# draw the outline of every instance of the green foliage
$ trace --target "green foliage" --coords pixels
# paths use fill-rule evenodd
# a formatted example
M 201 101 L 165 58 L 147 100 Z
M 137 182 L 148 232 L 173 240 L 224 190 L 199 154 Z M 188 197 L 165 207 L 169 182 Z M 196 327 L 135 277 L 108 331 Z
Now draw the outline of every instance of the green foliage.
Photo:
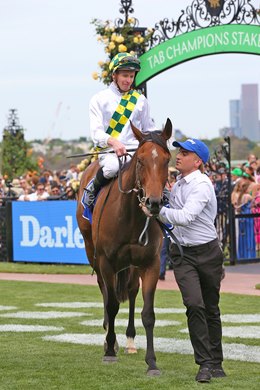
M 13 133 L 5 129 L 3 133 L 2 152 L 2 166 L 1 171 L 4 176 L 9 180 L 22 175 L 27 171 L 37 170 L 37 165 L 35 160 L 34 162 L 30 155 L 30 144 L 25 141 L 24 137 L 24 133 L 23 128 Z

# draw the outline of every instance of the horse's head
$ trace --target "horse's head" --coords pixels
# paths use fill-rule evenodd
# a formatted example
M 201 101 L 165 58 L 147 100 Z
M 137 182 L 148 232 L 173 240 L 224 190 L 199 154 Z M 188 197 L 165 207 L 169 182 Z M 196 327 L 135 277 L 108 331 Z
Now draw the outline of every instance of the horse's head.
M 139 142 L 139 146 L 135 154 L 136 160 L 136 182 L 139 192 L 139 201 L 146 206 L 151 215 L 156 216 L 158 215 L 162 204 L 163 191 L 168 177 L 168 165 L 171 156 L 167 144 L 167 140 L 171 137 L 172 131 L 172 123 L 168 118 L 164 128 L 162 131 L 155 131 L 144 134 L 131 123 L 132 130 Z

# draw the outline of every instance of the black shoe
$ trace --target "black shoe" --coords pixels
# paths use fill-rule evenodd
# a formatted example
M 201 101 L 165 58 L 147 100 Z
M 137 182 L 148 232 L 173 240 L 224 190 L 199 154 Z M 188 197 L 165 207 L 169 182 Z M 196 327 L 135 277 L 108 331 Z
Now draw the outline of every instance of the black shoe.
M 226 377 L 226 374 L 223 369 L 221 365 L 219 364 L 217 365 L 213 365 L 211 368 L 211 374 L 213 378 L 221 378 Z
M 165 276 L 164 275 L 160 275 L 159 278 L 159 280 L 165 280 Z
M 209 383 L 212 376 L 210 368 L 201 366 L 197 374 L 195 379 L 197 382 L 204 383 Z

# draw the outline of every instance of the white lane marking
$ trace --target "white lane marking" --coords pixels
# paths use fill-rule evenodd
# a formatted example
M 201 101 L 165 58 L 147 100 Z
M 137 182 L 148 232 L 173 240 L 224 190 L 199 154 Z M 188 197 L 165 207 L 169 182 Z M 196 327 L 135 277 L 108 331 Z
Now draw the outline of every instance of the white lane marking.
M 222 335 L 226 337 L 233 338 L 258 339 L 260 338 L 260 326 L 231 326 L 227 327 L 222 327 Z M 179 331 L 181 332 L 179 333 L 188 334 L 188 329 L 186 328 Z
M 175 326 L 177 326 L 181 324 L 181 322 L 179 321 L 165 320 L 156 320 L 155 323 L 155 327 Z M 103 325 L 103 320 L 88 320 L 81 322 L 81 325 L 91 326 L 95 326 L 102 327 Z M 120 327 L 118 326 L 127 327 L 128 323 L 128 320 L 126 319 L 116 319 L 115 322 L 115 326 Z M 135 322 L 135 327 L 143 327 L 143 324 L 141 319 L 136 319 Z
M 11 310 L 15 310 L 18 308 L 15 306 L 6 306 L 0 305 L 0 311 Z
M 64 330 L 64 328 L 62 327 L 49 326 L 31 325 L 10 324 L 5 324 L 7 325 L 0 325 L 0 332 L 42 332 L 53 331 L 57 331 L 59 332 Z
M 226 315 L 222 315 L 221 318 L 222 322 L 241 323 L 255 323 L 260 322 L 260 314 L 224 314 Z
M 224 358 L 230 360 L 235 360 L 260 363 L 260 347 L 241 344 L 229 343 L 231 344 L 223 344 L 223 350 Z M 100 334 L 71 334 L 65 333 L 65 334 L 49 336 L 42 336 L 43 340 L 50 341 L 63 342 L 86 345 L 94 345 L 103 346 L 105 336 Z M 184 354 L 193 354 L 193 350 L 189 340 L 183 340 L 172 338 L 154 338 L 155 351 L 162 352 Z M 146 336 L 136 336 L 135 341 L 137 348 L 146 349 Z M 126 339 L 123 334 L 117 334 L 117 340 L 121 346 L 125 346 Z
M 35 304 L 35 306 L 44 307 L 49 307 L 68 308 L 103 308 L 103 303 L 93 302 L 52 302 L 48 303 L 39 303 Z
M 75 312 L 62 312 L 52 311 L 42 312 L 24 311 L 20 311 L 22 312 L 11 313 L 1 314 L 0 317 L 11 318 L 20 318 L 41 319 L 46 319 L 61 318 L 78 317 L 87 316 L 90 314 Z
M 156 314 L 181 314 L 186 312 L 186 309 L 178 308 L 159 308 L 155 307 L 154 310 Z M 125 308 L 123 308 L 119 310 L 119 313 L 128 313 L 129 311 L 129 309 Z M 135 310 L 136 313 L 141 313 L 142 309 L 137 307 Z

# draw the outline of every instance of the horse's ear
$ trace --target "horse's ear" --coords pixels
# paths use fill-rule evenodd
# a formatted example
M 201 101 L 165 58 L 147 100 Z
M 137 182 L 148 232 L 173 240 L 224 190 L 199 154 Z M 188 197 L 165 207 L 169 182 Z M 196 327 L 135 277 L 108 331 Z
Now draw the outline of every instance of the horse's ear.
M 136 128 L 133 124 L 131 120 L 130 119 L 130 124 L 133 132 L 137 140 L 140 142 L 143 140 L 143 136 L 140 130 Z
M 172 132 L 172 123 L 170 119 L 168 117 L 164 128 L 161 135 L 166 141 L 171 138 Z

